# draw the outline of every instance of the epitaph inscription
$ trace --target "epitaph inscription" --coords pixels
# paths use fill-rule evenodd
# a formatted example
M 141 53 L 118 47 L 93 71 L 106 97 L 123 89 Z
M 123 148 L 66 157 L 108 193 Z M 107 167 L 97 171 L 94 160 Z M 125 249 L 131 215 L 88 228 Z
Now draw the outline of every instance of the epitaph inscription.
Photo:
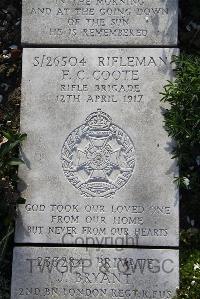
M 163 126 L 163 118 L 159 93 L 168 79 L 173 79 L 171 57 L 179 52 L 175 49 L 41 49 L 24 49 L 21 118 L 21 130 L 27 133 L 28 137 L 24 143 L 22 153 L 25 163 L 20 169 L 19 174 L 22 180 L 20 187 L 27 204 L 19 206 L 15 242 L 114 245 L 147 245 L 178 246 L 178 190 L 173 181 L 177 173 L 177 167 L 170 154 L 173 145 Z
M 178 264 L 178 251 L 174 250 L 146 249 L 111 249 L 79 248 L 44 248 L 23 247 L 14 249 L 12 288 L 12 292 L 11 299 L 54 298 L 60 298 L 64 299 L 75 298 L 102 298 L 109 299 L 113 298 L 146 299 L 172 299 L 175 294 L 179 283 Z
M 28 44 L 57 44 L 68 45 L 72 44 L 93 45 L 162 45 L 177 45 L 178 11 L 178 0 L 81 0 L 23 0 L 22 37 L 22 42 Z

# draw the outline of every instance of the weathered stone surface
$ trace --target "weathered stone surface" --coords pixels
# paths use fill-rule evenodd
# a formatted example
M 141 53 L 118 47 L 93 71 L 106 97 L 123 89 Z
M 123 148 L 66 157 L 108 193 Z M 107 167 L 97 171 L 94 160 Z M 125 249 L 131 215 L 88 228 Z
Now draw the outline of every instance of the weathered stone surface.
M 165 46 L 169 45 L 173 46 L 177 46 L 178 24 L 178 0 L 42 0 L 23 0 L 22 37 L 22 42 L 26 44 L 75 45 L 160 45 Z
M 15 248 L 13 263 L 12 292 L 11 299 L 54 298 L 82 298 L 103 298 L 107 299 L 116 298 L 153 298 L 157 299 L 166 298 L 170 299 L 174 296 L 179 283 L 178 264 L 178 251 L 174 250 L 146 249 L 124 249 L 66 248 L 32 248 L 22 247 L 20 248 Z
M 178 246 L 178 193 L 173 181 L 178 172 L 170 153 L 172 145 L 163 126 L 163 119 L 159 93 L 168 80 L 173 79 L 171 60 L 172 54 L 177 54 L 177 49 L 40 49 L 24 49 L 23 66 L 23 94 L 21 114 L 21 130 L 29 135 L 24 145 L 22 155 L 26 163 L 20 170 L 20 175 L 26 186 L 22 183 L 23 196 L 27 199 L 26 204 L 20 207 L 16 229 L 16 242 L 84 244 L 131 245 Z

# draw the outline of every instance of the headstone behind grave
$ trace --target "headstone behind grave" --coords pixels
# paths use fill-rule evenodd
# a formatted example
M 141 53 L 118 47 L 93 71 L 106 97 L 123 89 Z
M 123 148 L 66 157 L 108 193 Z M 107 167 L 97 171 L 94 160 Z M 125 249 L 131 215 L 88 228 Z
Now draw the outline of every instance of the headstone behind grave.
M 111 248 L 107 249 L 87 248 L 51 248 L 45 247 L 38 248 L 30 247 L 15 248 L 14 255 L 12 293 L 11 299 L 54 298 L 64 299 L 75 298 L 103 298 L 107 299 L 116 298 L 172 298 L 175 294 L 179 279 L 178 268 L 178 251 L 174 250 L 148 249 L 117 249 Z
M 162 46 L 177 46 L 178 22 L 178 0 L 42 0 L 23 0 L 22 37 L 23 44 L 46 45 L 97 45 L 101 46 L 110 45 L 122 45 L 149 46 L 153 45 Z
M 172 142 L 165 131 L 159 93 L 166 81 L 173 79 L 171 60 L 173 55 L 179 52 L 175 49 L 43 49 L 25 49 L 23 60 L 23 79 L 21 119 L 21 130 L 29 135 L 23 147 L 22 155 L 26 163 L 20 170 L 20 176 L 26 185 L 23 195 L 27 200 L 25 205 L 21 205 L 16 228 L 16 242 L 45 243 L 129 245 L 178 246 L 178 191 L 173 181 L 177 171 L 176 163 L 171 159 Z

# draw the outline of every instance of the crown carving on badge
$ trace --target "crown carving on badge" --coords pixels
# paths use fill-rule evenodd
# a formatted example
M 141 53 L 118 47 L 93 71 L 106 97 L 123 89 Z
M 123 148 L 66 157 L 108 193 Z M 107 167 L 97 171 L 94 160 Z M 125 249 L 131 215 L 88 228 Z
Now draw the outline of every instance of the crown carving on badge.
M 94 112 L 89 115 L 86 119 L 86 122 L 91 129 L 105 129 L 109 128 L 110 125 L 112 121 L 111 117 L 100 109 L 97 109 L 97 112 Z

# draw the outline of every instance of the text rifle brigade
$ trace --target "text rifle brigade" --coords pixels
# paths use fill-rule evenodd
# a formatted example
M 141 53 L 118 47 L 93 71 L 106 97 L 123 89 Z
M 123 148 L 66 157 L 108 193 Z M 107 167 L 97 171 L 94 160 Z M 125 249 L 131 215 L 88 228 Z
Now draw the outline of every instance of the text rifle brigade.
M 85 101 L 91 103 L 103 102 L 106 103 L 115 103 L 121 101 L 125 103 L 138 103 L 142 102 L 143 96 L 141 93 L 139 84 L 95 84 L 93 89 L 96 94 L 90 95 L 89 92 L 89 86 L 86 84 L 65 84 L 61 83 L 60 88 L 60 92 L 64 93 L 69 92 L 87 93 L 87 98 L 83 98 L 81 94 L 61 94 L 56 96 L 56 101 L 71 103 L 80 103 L 81 101 Z M 125 69 L 127 70 L 118 70 L 110 71 L 106 70 L 102 71 L 98 70 L 93 71 L 92 75 L 92 79 L 96 82 L 101 81 L 115 80 L 117 82 L 122 79 L 122 80 L 131 82 L 132 81 L 139 81 L 139 72 L 137 69 L 131 70 Z M 76 73 L 75 77 L 80 81 L 82 81 L 86 79 L 84 70 L 81 70 Z M 69 70 L 62 70 L 62 81 L 64 80 L 71 79 L 71 75 Z M 117 93 L 122 93 L 120 99 L 114 95 Z M 126 93 L 130 92 L 130 94 Z

